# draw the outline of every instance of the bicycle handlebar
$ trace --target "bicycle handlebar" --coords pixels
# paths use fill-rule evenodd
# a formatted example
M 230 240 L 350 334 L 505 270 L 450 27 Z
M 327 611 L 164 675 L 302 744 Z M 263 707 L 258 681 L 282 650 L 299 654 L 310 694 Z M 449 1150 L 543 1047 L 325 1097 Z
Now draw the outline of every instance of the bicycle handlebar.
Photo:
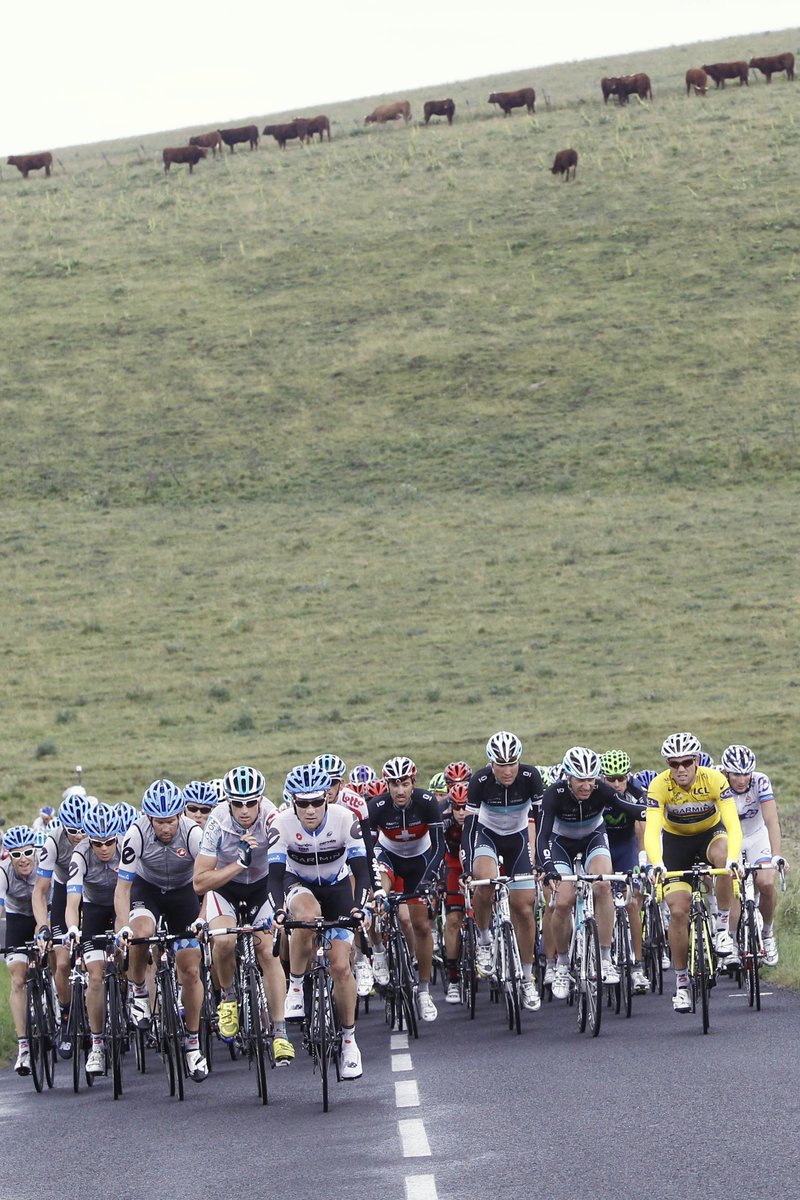
M 361 918 L 343 917 L 333 920 L 327 920 L 321 916 L 309 921 L 295 920 L 287 916 L 281 924 L 276 926 L 274 935 L 272 952 L 274 957 L 279 957 L 281 933 L 284 929 L 288 932 L 294 929 L 308 929 L 320 932 L 341 928 L 355 930 L 361 928 L 362 922 Z

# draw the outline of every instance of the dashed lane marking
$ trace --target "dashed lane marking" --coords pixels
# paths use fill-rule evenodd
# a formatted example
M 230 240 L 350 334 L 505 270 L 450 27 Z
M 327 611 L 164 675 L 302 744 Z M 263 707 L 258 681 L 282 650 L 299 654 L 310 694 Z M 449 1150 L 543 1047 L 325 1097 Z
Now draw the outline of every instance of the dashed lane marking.
M 430 1174 L 407 1176 L 405 1182 L 405 1200 L 439 1200 L 434 1175 Z
M 397 1108 L 419 1107 L 420 1102 L 417 1084 L 415 1080 L 403 1080 L 395 1083 L 395 1102 Z
M 392 1072 L 408 1071 L 413 1070 L 412 1061 L 410 1053 L 400 1053 L 392 1056 L 391 1062 Z
M 398 1033 L 392 1033 L 390 1036 L 390 1046 L 391 1050 L 400 1050 L 408 1048 L 408 1035 L 405 1031 Z
M 404 1157 L 431 1157 L 431 1151 L 423 1121 L 418 1119 L 398 1120 L 399 1129 Z

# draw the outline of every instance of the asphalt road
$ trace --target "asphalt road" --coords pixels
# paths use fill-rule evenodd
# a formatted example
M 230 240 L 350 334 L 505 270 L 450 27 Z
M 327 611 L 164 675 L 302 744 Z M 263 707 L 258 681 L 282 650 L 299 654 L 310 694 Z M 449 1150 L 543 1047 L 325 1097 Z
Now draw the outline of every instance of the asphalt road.
M 213 1075 L 200 1086 L 188 1082 L 185 1103 L 169 1098 L 160 1060 L 151 1052 L 149 1074 L 138 1075 L 132 1055 L 125 1062 L 124 1097 L 114 1103 L 109 1078 L 74 1095 L 68 1063 L 58 1063 L 55 1089 L 37 1096 L 30 1081 L 7 1071 L 0 1074 L 3 1164 L 0 1200 L 37 1200 L 57 1194 L 89 1200 L 227 1196 L 248 1190 L 270 1200 L 466 1200 L 636 1196 L 644 1192 L 652 1200 L 693 1196 L 724 1200 L 762 1193 L 793 1196 L 800 1192 L 795 1150 L 800 1074 L 796 1052 L 800 996 L 781 990 L 764 996 L 760 1014 L 724 979 L 713 992 L 710 1035 L 702 1036 L 699 1015 L 673 1015 L 669 996 L 636 997 L 630 1021 L 605 1010 L 599 1039 L 578 1033 L 573 1009 L 553 1002 L 536 1014 L 524 1013 L 522 1036 L 509 1033 L 499 1009 L 480 994 L 475 1022 L 435 992 L 440 1014 L 437 1023 L 421 1026 L 417 1042 L 389 1032 L 377 1003 L 358 1025 L 365 1070 L 361 1080 L 332 1085 L 331 1112 L 322 1114 L 320 1085 L 299 1045 L 295 1063 L 270 1072 L 270 1105 L 257 1100 L 255 1075 L 218 1052 Z

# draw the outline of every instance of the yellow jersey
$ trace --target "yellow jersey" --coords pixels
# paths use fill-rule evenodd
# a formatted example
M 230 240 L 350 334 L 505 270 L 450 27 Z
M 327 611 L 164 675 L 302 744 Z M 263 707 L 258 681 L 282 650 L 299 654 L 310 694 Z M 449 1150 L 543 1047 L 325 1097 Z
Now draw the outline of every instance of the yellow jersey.
M 741 849 L 742 835 L 736 805 L 735 796 L 724 774 L 714 768 L 698 767 L 693 783 L 687 791 L 679 787 L 669 769 L 662 771 L 652 781 L 647 792 L 647 808 L 645 830 L 645 849 L 652 864 L 662 862 L 661 843 L 661 830 L 680 836 L 690 836 L 708 831 L 722 820 L 728 835 L 728 861 L 738 860 Z

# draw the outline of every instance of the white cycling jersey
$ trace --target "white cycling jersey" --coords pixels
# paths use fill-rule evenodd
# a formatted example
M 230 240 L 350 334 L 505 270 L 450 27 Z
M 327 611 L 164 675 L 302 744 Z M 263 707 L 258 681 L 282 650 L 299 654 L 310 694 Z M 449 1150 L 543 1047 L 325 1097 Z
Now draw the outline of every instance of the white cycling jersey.
M 752 775 L 750 785 L 747 792 L 740 794 L 730 788 L 735 800 L 744 839 L 749 838 L 765 826 L 762 811 L 762 805 L 766 802 L 774 800 L 774 796 L 771 782 L 768 776 L 762 772 L 755 771 Z
M 227 803 L 221 803 L 214 808 L 205 825 L 199 851 L 203 855 L 216 858 L 218 866 L 224 866 L 237 860 L 241 842 L 245 834 L 251 834 L 257 842 L 256 847 L 252 848 L 250 865 L 236 876 L 237 885 L 249 884 L 265 879 L 268 873 L 267 850 L 268 826 L 278 811 L 269 799 L 261 797 L 258 819 L 247 829 L 241 826 L 231 814 L 231 809 Z
M 306 830 L 292 810 L 282 810 L 270 827 L 269 863 L 285 863 L 287 870 L 305 882 L 320 885 L 334 884 L 348 876 L 348 862 L 353 858 L 367 856 L 360 820 L 344 805 L 335 804 L 329 806 L 322 824 L 313 831 Z

